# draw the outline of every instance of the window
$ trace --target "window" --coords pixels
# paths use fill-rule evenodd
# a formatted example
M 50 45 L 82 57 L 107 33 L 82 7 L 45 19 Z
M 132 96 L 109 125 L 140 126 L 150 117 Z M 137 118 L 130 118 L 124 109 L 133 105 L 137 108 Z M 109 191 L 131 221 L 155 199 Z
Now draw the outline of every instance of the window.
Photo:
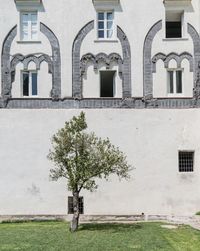
M 100 97 L 114 97 L 115 87 L 115 83 L 114 79 L 116 71 L 100 71 Z
M 193 165 L 194 167 L 194 152 L 186 151 L 179 151 L 179 172 L 193 172 L 194 168 Z
M 37 12 L 29 12 L 25 13 L 21 13 L 21 40 L 26 41 L 28 41 L 37 40 L 38 36 L 38 25 L 37 16 Z
M 168 69 L 167 72 L 167 77 L 168 83 L 167 90 L 168 94 L 181 94 L 183 93 L 182 80 L 182 70 L 180 69 Z
M 68 198 L 68 214 L 72 214 L 74 213 L 73 206 L 73 198 L 74 197 L 70 196 Z M 79 197 L 79 212 L 80 214 L 84 214 L 84 204 L 83 197 Z
M 98 12 L 98 21 L 97 25 L 98 29 L 98 38 L 101 39 L 111 39 L 113 36 L 113 27 L 114 13 L 112 12 Z
M 37 96 L 38 94 L 37 77 L 37 72 L 33 71 L 23 71 L 22 74 L 22 95 L 25 96 Z
M 181 38 L 182 36 L 182 18 L 183 14 L 182 12 L 168 11 L 166 13 L 166 38 Z

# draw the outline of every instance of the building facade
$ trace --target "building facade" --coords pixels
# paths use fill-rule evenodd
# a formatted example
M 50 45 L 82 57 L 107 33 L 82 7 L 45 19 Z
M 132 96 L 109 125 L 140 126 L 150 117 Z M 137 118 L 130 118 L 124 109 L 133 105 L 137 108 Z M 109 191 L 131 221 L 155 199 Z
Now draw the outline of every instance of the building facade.
M 0 215 L 67 215 L 71 193 L 66 191 L 66 181 L 53 182 L 49 180 L 49 171 L 52 165 L 46 157 L 51 146 L 51 136 L 69 120 L 83 110 L 86 114 L 89 130 L 102 137 L 107 137 L 127 155 L 128 162 L 135 167 L 129 181 L 120 181 L 112 176 L 108 182 L 100 181 L 98 190 L 93 193 L 83 191 L 83 214 L 88 215 L 133 215 L 137 214 L 154 215 L 192 215 L 200 210 L 200 88 L 200 6 L 199 0 L 141 0 L 56 0 L 0 0 L 0 45 L 2 49 L 1 58 L 0 135 L 0 171 L 1 175 L 0 188 Z

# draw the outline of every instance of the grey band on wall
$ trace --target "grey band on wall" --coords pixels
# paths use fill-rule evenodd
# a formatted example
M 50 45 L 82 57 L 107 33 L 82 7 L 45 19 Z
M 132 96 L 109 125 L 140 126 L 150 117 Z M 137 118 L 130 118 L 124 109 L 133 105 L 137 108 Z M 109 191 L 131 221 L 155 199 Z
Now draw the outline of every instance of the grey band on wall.
M 12 89 L 11 82 L 11 78 L 10 59 L 10 53 L 11 45 L 13 41 L 17 34 L 17 25 L 10 30 L 3 43 L 1 58 L 1 72 L 2 82 L 1 95 L 4 100 L 5 100 L 11 97 L 11 87 Z
M 144 93 L 144 97 L 147 98 L 153 98 L 153 85 L 152 66 L 152 54 L 151 56 L 152 50 L 152 46 L 153 40 L 155 36 L 162 28 L 162 20 L 160 20 L 152 26 L 147 35 L 144 42 L 143 55 L 143 78 L 144 84 L 143 82 Z
M 117 36 L 120 41 L 122 47 L 123 59 L 123 70 L 122 79 L 123 77 L 122 84 L 122 88 L 123 92 L 122 94 L 123 98 L 130 98 L 132 95 L 132 91 L 131 84 L 132 86 L 131 73 L 131 50 L 129 41 L 126 35 L 123 31 L 118 25 L 117 27 Z
M 60 47 L 59 42 L 56 36 L 55 35 L 45 24 L 41 23 L 40 24 L 40 29 L 43 34 L 47 37 L 51 45 L 52 51 L 53 70 L 52 75 L 52 87 L 51 96 L 53 100 L 57 100 L 57 99 L 61 98 L 61 62 Z
M 94 29 L 94 21 L 91 21 L 85 25 L 78 33 L 74 41 L 72 49 L 72 96 L 75 98 L 82 98 L 82 84 L 81 71 L 80 66 L 81 68 L 80 57 L 80 50 L 82 42 L 86 36 L 90 31 Z

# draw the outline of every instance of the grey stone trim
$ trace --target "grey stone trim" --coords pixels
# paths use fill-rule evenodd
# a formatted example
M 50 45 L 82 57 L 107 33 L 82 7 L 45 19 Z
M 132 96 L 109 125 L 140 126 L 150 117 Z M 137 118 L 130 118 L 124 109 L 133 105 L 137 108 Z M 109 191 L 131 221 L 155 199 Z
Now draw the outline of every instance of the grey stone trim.
M 17 34 L 17 25 L 13 27 L 6 37 L 3 43 L 2 49 L 1 60 L 1 78 L 2 76 L 1 84 L 2 82 L 1 94 L 2 98 L 5 100 L 4 104 L 6 101 L 6 99 L 11 97 L 11 78 L 10 59 L 10 53 L 11 45 L 13 41 Z
M 49 55 L 45 54 L 40 54 L 38 57 L 37 54 L 31 54 L 24 56 L 21 54 L 15 54 L 12 59 L 10 65 L 11 63 L 11 75 L 12 77 L 11 82 L 14 82 L 15 78 L 15 72 L 16 66 L 19 62 L 23 63 L 24 69 L 24 70 L 28 70 L 28 65 L 31 61 L 35 63 L 36 65 L 36 69 L 39 70 L 42 62 L 45 61 L 48 63 L 48 72 L 52 74 L 53 70 L 53 63 Z
M 190 24 L 188 22 L 188 32 L 191 37 L 193 41 L 194 53 L 194 99 L 200 99 L 200 37 L 198 33 L 194 27 Z
M 80 52 L 80 50 L 82 42 L 88 33 L 93 29 L 94 29 L 94 21 L 91 21 L 85 25 L 79 32 L 76 37 L 73 44 L 72 51 L 72 92 L 72 96 L 75 98 L 82 98 L 82 83 L 81 78 L 82 80 L 81 73 Z
M 13 98 L 8 100 L 6 108 L 11 109 L 104 109 L 108 108 L 117 109 L 158 109 L 156 108 L 163 109 L 181 109 L 196 108 L 200 108 L 200 100 L 196 100 L 191 98 L 160 98 L 148 100 L 145 100 L 141 98 L 128 98 L 124 99 L 116 98 L 97 98 L 77 99 L 71 98 L 63 99 L 59 99 L 56 103 L 50 98 L 43 99 L 35 98 L 24 99 L 22 98 Z M 4 108 L 3 104 L 1 99 L 0 101 L 0 108 Z
M 82 28 L 79 32 L 74 41 L 72 51 L 72 56 L 73 60 L 72 67 L 73 68 L 72 72 L 72 97 L 77 98 L 81 99 L 82 97 L 82 78 L 81 67 L 80 50 L 82 42 L 88 33 L 93 29 L 94 29 L 94 21 L 91 21 Z M 121 43 L 123 55 L 122 76 L 122 80 L 123 98 L 130 97 L 131 97 L 131 51 L 129 42 L 125 34 L 119 26 L 117 26 L 117 36 Z M 95 60 L 92 55 L 88 53 L 89 58 L 91 56 L 90 60 Z M 102 55 L 102 52 L 101 54 L 98 55 Z
M 58 100 L 61 96 L 61 64 L 60 47 L 59 42 L 56 36 L 55 35 L 45 24 L 41 23 L 40 24 L 40 30 L 48 39 L 51 45 L 52 51 L 53 70 L 52 71 L 52 87 L 51 96 L 53 100 Z
M 146 36 L 144 43 L 143 54 L 143 81 L 144 81 L 143 85 L 144 91 L 144 97 L 148 97 L 149 99 L 153 98 L 153 85 L 152 66 L 152 46 L 153 40 L 155 36 L 162 28 L 162 20 L 159 21 L 153 25 Z
M 122 67 L 123 61 L 120 55 L 116 53 L 112 53 L 108 55 L 104 53 L 100 53 L 96 55 L 93 55 L 92 53 L 88 53 L 84 55 L 83 55 L 81 59 L 81 66 L 80 64 L 81 71 L 81 75 L 85 75 L 87 70 L 87 66 L 90 62 L 91 63 L 94 65 L 94 71 L 97 71 L 100 63 L 102 64 L 103 63 L 106 67 L 106 69 L 110 69 L 111 68 L 111 64 L 112 62 L 116 62 L 118 64 L 119 68 L 119 75 L 121 78 L 123 74 L 123 70 Z
M 122 80 L 123 78 L 122 84 L 122 88 L 123 92 L 122 94 L 123 98 L 128 98 L 132 96 L 132 90 L 131 86 L 132 82 L 131 77 L 131 50 L 129 41 L 126 35 L 122 29 L 118 26 L 117 27 L 117 36 L 121 43 L 123 56 L 123 73 Z
M 173 52 L 167 55 L 163 53 L 159 53 L 155 55 L 152 59 L 152 72 L 155 73 L 156 71 L 156 64 L 159 59 L 161 59 L 164 63 L 165 68 L 169 68 L 169 63 L 171 59 L 174 59 L 177 63 L 177 67 L 180 68 L 183 59 L 187 59 L 189 61 L 190 65 L 190 72 L 193 72 L 193 57 L 190 53 L 186 52 L 181 53 L 180 55 L 176 53 Z

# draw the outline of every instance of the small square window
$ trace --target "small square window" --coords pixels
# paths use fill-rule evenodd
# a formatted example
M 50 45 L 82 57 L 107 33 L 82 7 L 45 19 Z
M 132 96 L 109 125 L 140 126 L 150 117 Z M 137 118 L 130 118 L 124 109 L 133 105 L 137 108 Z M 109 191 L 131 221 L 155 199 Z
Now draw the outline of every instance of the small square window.
M 73 198 L 74 197 L 70 196 L 68 198 L 68 214 L 72 214 L 74 213 L 73 206 Z M 84 214 L 84 202 L 83 197 L 79 197 L 79 212 L 80 214 Z
M 193 172 L 194 170 L 194 152 L 190 151 L 179 151 L 179 172 Z

